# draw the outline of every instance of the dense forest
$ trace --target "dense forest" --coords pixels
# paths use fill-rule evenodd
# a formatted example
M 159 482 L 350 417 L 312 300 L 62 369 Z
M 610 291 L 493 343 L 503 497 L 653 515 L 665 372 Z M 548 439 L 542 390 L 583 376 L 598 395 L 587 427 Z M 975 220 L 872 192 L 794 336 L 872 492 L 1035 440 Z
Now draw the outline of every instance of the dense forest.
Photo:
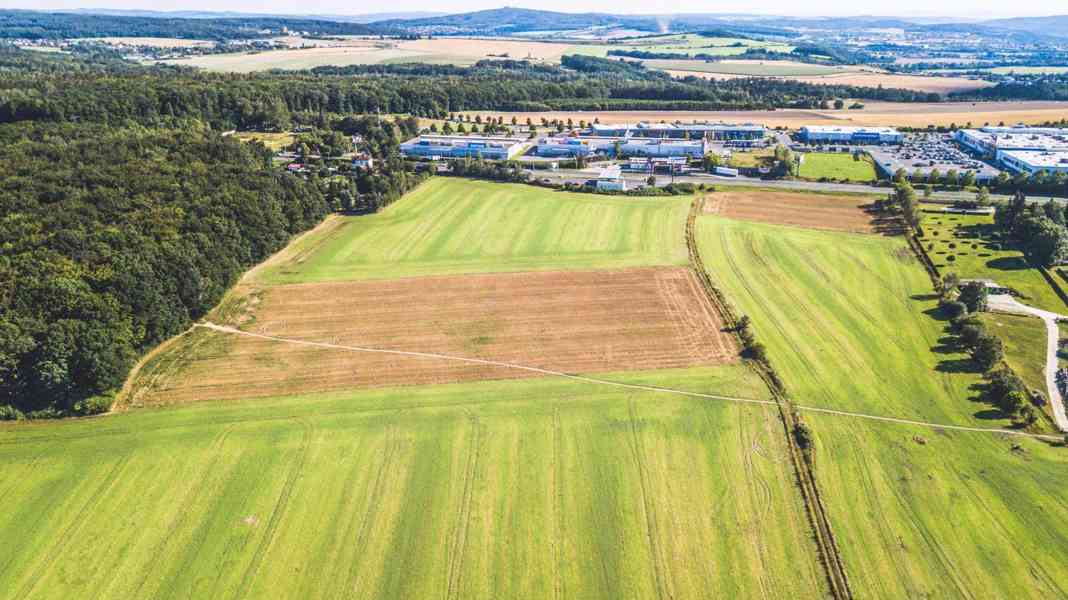
M 361 24 L 309 19 L 269 18 L 172 18 L 56 13 L 20 10 L 0 10 L 0 39 L 59 39 L 101 37 L 154 37 L 219 40 L 262 38 L 267 33 L 279 35 L 286 31 L 300 31 L 321 35 L 365 35 L 383 33 L 384 29 Z
M 1068 74 L 1023 74 L 1014 76 L 1012 81 L 999 82 L 996 86 L 953 95 L 955 100 L 1043 100 L 1056 101 L 1068 100 Z
M 6 175 L 0 182 L 0 362 L 0 413 L 9 418 L 21 413 L 39 416 L 94 413 L 111 405 L 108 394 L 119 387 L 137 356 L 181 330 L 216 304 L 242 271 L 282 247 L 291 235 L 317 224 L 332 208 L 314 180 L 299 179 L 272 167 L 270 154 L 261 146 L 242 143 L 206 130 L 27 124 L 0 128 L 0 167 Z

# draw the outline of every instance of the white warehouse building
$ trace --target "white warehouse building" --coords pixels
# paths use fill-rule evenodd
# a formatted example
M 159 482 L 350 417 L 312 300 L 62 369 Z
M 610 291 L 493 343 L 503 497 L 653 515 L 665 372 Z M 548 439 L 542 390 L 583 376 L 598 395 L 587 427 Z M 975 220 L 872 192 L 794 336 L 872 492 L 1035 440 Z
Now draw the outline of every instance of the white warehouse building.
M 1009 169 L 1019 173 L 1034 174 L 1040 172 L 1046 172 L 1047 174 L 1060 173 L 1068 174 L 1068 151 L 1057 151 L 1009 150 L 999 152 L 1001 162 Z
M 627 137 L 577 137 L 559 136 L 542 138 L 538 140 L 535 152 L 541 157 L 572 157 L 598 155 L 617 158 L 636 157 L 680 157 L 701 158 L 708 152 L 709 142 L 703 139 L 670 139 Z
M 964 129 L 956 132 L 955 139 L 962 145 L 980 154 L 987 155 L 994 155 L 997 160 L 1001 160 L 1000 153 L 1007 151 L 1044 151 L 1049 152 L 1068 151 L 1068 129 L 1019 127 L 984 127 L 979 129 Z
M 899 144 L 903 142 L 905 136 L 896 129 L 889 127 L 830 126 L 818 125 L 804 126 L 800 129 L 800 136 L 806 143 L 832 143 L 855 144 Z
M 480 158 L 490 160 L 509 160 L 521 153 L 527 141 L 521 138 L 491 136 L 436 135 L 422 135 L 400 145 L 400 152 L 407 157 L 422 158 Z

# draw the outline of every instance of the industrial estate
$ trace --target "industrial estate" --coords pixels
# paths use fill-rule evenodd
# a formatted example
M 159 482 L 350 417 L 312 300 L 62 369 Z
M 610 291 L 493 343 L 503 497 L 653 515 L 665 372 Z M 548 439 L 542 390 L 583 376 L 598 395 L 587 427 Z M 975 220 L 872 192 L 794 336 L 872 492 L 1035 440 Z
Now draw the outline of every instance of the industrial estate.
M 806 600 L 1068 599 L 1068 21 L 1064 16 L 992 19 L 560 13 L 514 7 L 456 14 L 307 15 L 133 11 L 115 8 L 68 11 L 0 10 L 0 437 L 0 600 L 92 598 L 701 600 L 714 598 Z

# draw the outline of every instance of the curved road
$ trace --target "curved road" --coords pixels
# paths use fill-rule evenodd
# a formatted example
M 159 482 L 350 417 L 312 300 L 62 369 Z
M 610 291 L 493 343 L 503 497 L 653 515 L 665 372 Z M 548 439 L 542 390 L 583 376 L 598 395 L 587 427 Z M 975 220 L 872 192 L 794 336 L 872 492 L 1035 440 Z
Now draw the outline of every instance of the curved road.
M 1059 330 L 1057 324 L 1058 319 L 1068 319 L 1068 317 L 1022 304 L 1010 295 L 1002 294 L 988 296 L 988 308 L 993 311 L 1013 314 L 1035 316 L 1044 322 L 1047 332 L 1047 358 L 1044 372 L 1047 386 L 1047 394 L 1050 400 L 1055 423 L 1062 432 L 1068 432 L 1068 414 L 1066 414 L 1064 402 L 1056 383 L 1055 375 L 1058 367 L 1058 359 L 1057 355 L 1059 336 Z
M 767 180 L 743 176 L 725 177 L 702 173 L 686 175 L 675 175 L 675 182 L 715 184 L 743 187 L 777 188 L 787 190 L 815 192 L 874 194 L 885 195 L 893 190 L 889 187 L 883 187 L 861 184 L 821 182 L 798 180 Z M 580 183 L 596 177 L 600 170 L 592 167 L 584 170 L 568 169 L 560 169 L 555 171 L 539 170 L 527 170 L 534 179 L 549 179 L 557 183 L 565 182 Z M 976 194 L 966 191 L 934 191 L 933 199 L 948 202 L 963 200 L 974 200 Z M 644 185 L 649 174 L 624 172 L 623 177 L 630 186 Z M 656 173 L 657 185 L 662 187 L 672 182 L 670 175 Z M 991 194 L 991 200 L 1006 202 L 1012 198 L 1005 195 Z

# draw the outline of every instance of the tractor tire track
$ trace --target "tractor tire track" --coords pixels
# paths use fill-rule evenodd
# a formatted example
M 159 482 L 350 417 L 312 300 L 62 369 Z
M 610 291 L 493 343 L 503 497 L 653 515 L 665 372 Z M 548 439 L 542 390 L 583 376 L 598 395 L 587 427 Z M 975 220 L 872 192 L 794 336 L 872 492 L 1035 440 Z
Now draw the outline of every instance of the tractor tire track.
M 650 497 L 647 469 L 644 459 L 644 447 L 638 427 L 633 398 L 628 398 L 629 427 L 631 435 L 628 444 L 632 453 L 638 473 L 643 512 L 646 522 L 646 533 L 649 546 L 653 569 L 655 589 L 660 600 L 673 597 L 667 589 L 666 575 L 660 548 L 659 528 L 656 516 L 655 507 Z
M 298 455 L 294 460 L 287 475 L 271 513 L 264 535 L 243 575 L 241 582 L 235 591 L 233 598 L 245 597 L 254 579 L 258 572 L 264 557 L 274 542 L 274 538 L 281 519 L 286 510 L 297 480 L 302 474 L 309 452 L 312 434 L 314 427 L 305 419 L 297 419 L 303 430 L 300 448 L 297 451 Z
M 89 515 L 93 513 L 96 507 L 102 500 L 118 483 L 122 479 L 118 476 L 130 462 L 131 456 L 119 459 L 89 497 L 78 510 L 52 546 L 45 554 L 43 561 L 37 565 L 30 578 L 22 587 L 16 598 L 26 598 L 37 589 L 46 573 L 61 554 L 71 540 L 86 523 Z
M 367 502 L 367 506 L 355 537 L 354 546 L 357 550 L 366 548 L 369 536 L 382 503 L 385 494 L 384 490 L 392 464 L 399 451 L 400 445 L 396 427 L 390 427 L 383 455 L 376 471 Z M 359 561 L 353 560 L 350 566 L 348 580 L 353 581 L 351 593 L 358 593 L 360 586 L 358 574 Z M 334 598 L 348 598 L 349 594 L 339 591 Z
M 446 598 L 451 599 L 462 598 L 460 588 L 464 555 L 466 548 L 473 502 L 475 482 L 477 478 L 482 439 L 482 429 L 476 417 L 469 416 L 470 425 L 473 431 L 473 437 L 472 446 L 468 454 L 465 470 L 461 503 L 461 510 L 455 536 L 450 548 L 449 557 L 448 580 L 446 590 Z
M 183 526 L 191 511 L 190 507 L 195 497 L 202 493 L 204 484 L 209 474 L 214 472 L 220 462 L 222 455 L 221 450 L 227 438 L 236 427 L 237 423 L 230 423 L 220 432 L 212 442 L 209 451 L 212 457 L 209 463 L 200 475 L 198 484 L 189 488 L 179 503 L 181 507 L 179 514 L 172 522 L 164 535 L 152 549 L 150 556 L 158 558 L 162 556 L 176 532 Z M 137 598 L 144 597 L 141 592 L 149 579 L 151 571 L 146 570 L 131 597 Z

